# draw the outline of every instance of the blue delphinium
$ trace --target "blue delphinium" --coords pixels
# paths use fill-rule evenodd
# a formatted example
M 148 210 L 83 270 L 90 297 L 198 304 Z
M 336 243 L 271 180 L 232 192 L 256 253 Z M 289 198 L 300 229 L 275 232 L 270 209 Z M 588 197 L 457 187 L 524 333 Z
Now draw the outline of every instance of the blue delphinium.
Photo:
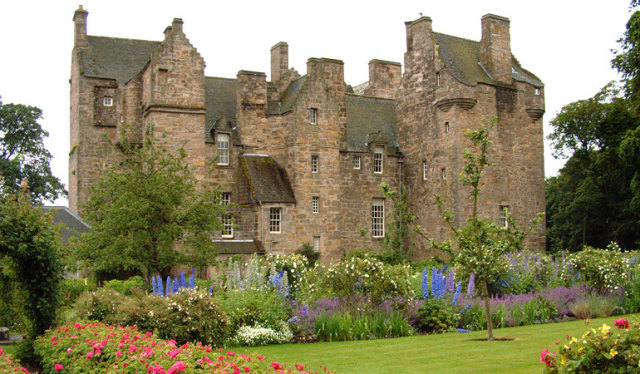
M 432 271 L 432 288 L 431 293 L 433 297 L 439 299 L 444 297 L 445 291 L 444 277 L 435 267 Z
M 169 295 L 170 294 L 172 290 L 171 278 L 172 277 L 168 276 L 166 282 L 166 291 L 165 296 Z
M 460 311 L 460 314 L 464 314 L 472 305 L 473 304 L 469 303 Z
M 210 286 L 209 289 L 209 294 L 211 294 L 212 296 L 213 290 L 213 286 Z
M 179 288 L 186 288 L 187 286 L 184 272 L 182 270 L 180 273 L 179 284 Z
M 189 287 L 190 289 L 194 289 L 195 287 L 195 268 L 192 268 L 191 276 L 189 278 Z
M 164 297 L 163 283 L 160 275 L 158 275 L 157 278 L 156 282 L 157 286 L 157 290 L 158 296 Z
M 422 293 L 423 299 L 428 297 L 429 295 L 429 289 L 428 276 L 427 269 L 425 268 L 423 269 L 422 280 Z
M 157 288 L 156 281 L 155 277 L 152 276 L 152 292 L 153 296 L 157 296 Z
M 454 277 L 454 273 L 453 269 L 450 269 L 449 272 L 448 276 L 446 278 L 446 291 L 452 293 L 453 293 L 455 288 Z
M 298 323 L 298 317 L 296 316 L 291 317 L 287 322 L 290 323 Z
M 174 276 L 172 283 L 172 291 L 173 293 L 177 293 L 179 290 L 180 285 L 179 285 L 177 276 Z
M 456 328 L 456 331 L 462 333 L 468 333 L 472 331 L 460 328 Z
M 451 305 L 456 306 L 457 304 L 457 300 L 459 296 L 461 289 L 462 282 L 458 282 L 453 298 Z
M 474 291 L 475 283 L 475 274 L 471 274 L 467 290 L 467 297 L 471 297 Z

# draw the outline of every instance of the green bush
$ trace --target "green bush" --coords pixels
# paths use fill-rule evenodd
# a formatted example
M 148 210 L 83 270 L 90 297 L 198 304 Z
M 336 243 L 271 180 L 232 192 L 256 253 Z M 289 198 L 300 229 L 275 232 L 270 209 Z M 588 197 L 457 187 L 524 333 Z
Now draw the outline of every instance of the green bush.
M 458 325 L 460 315 L 450 307 L 445 299 L 426 298 L 423 303 L 418 309 L 418 322 L 417 327 L 420 331 L 428 333 L 441 333 L 455 329 Z
M 144 279 L 140 276 L 134 276 L 126 280 L 120 280 L 116 279 L 107 281 L 104 282 L 103 287 L 109 288 L 115 290 L 121 294 L 129 296 L 130 295 L 137 290 L 141 291 L 145 289 Z
M 125 302 L 127 298 L 111 288 L 99 288 L 95 291 L 89 292 L 81 294 L 77 299 L 74 305 L 74 310 L 78 318 L 84 320 L 107 322 L 113 322 L 112 320 L 118 312 L 116 308 Z
M 320 252 L 313 249 L 313 247 L 307 242 L 305 242 L 299 249 L 294 252 L 297 254 L 303 256 L 307 259 L 309 268 L 310 267 L 314 267 L 320 256 Z
M 88 292 L 97 288 L 97 284 L 94 279 L 80 278 L 73 278 L 69 279 L 64 279 L 61 283 L 61 306 L 69 306 L 73 305 L 78 297 L 83 293 Z
M 387 313 L 379 311 L 372 313 L 337 313 L 330 315 L 324 312 L 316 316 L 315 321 L 316 333 L 318 341 L 340 341 L 363 340 L 406 336 L 413 335 L 414 331 L 405 318 L 400 314 L 396 312 Z
M 264 327 L 277 329 L 281 321 L 287 321 L 290 317 L 291 312 L 290 307 L 285 298 L 273 290 L 248 290 L 233 290 L 226 293 L 223 298 L 219 299 L 222 309 L 227 314 L 232 333 L 242 326 L 253 326 L 258 324 Z
M 564 343 L 558 342 L 558 350 L 557 354 L 546 349 L 541 352 L 540 361 L 546 365 L 545 373 L 637 373 L 640 360 L 640 325 L 637 321 L 629 327 L 629 321 L 623 318 L 615 321 L 614 325 L 620 330 L 616 331 L 606 324 L 598 329 L 591 329 L 587 331 L 579 338 L 567 336 L 568 342 Z
M 619 248 L 615 243 L 611 243 L 605 250 L 586 247 L 581 251 L 567 256 L 566 265 L 562 270 L 561 277 L 567 284 L 575 279 L 585 283 L 591 290 L 601 294 L 618 290 L 621 288 L 626 288 L 629 280 L 630 263 L 628 258 L 619 252 Z

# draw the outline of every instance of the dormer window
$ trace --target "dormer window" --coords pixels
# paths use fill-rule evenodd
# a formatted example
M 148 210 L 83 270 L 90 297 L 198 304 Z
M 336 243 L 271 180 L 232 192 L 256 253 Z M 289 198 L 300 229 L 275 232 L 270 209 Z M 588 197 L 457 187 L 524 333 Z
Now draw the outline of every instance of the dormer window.
M 110 97 L 104 97 L 103 100 L 103 106 L 108 107 L 114 106 L 113 105 L 113 99 Z
M 217 164 L 223 166 L 229 165 L 229 148 L 230 138 L 229 134 L 223 133 L 217 133 L 216 138 L 216 144 L 218 152 L 218 157 Z
M 317 122 L 317 108 L 310 108 L 309 111 L 309 118 L 310 124 L 316 124 Z

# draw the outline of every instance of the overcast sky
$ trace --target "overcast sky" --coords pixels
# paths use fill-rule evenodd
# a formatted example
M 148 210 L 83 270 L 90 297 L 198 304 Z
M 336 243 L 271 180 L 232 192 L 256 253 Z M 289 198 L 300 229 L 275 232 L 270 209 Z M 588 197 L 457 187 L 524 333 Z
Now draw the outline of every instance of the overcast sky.
M 52 170 L 66 184 L 68 180 L 69 126 L 69 85 L 71 52 L 73 44 L 73 14 L 80 1 L 88 12 L 88 34 L 93 35 L 152 40 L 162 40 L 164 30 L 176 16 L 182 18 L 186 35 L 205 59 L 207 76 L 234 78 L 239 70 L 263 71 L 269 74 L 271 46 L 280 41 L 289 42 L 289 64 L 304 75 L 308 57 L 329 57 L 345 61 L 345 81 L 353 86 L 368 80 L 368 61 L 374 58 L 402 62 L 406 47 L 404 22 L 417 19 L 421 14 L 432 18 L 434 31 L 474 40 L 481 40 L 481 16 L 490 12 L 511 19 L 511 49 L 523 67 L 534 73 L 545 83 L 546 111 L 544 118 L 546 136 L 550 131 L 548 123 L 563 106 L 574 101 L 591 97 L 608 82 L 619 77 L 610 66 L 611 50 L 615 48 L 630 15 L 628 0 L 589 1 L 585 0 L 493 1 L 346 1 L 323 0 L 319 1 L 159 1 L 81 0 L 67 1 L 1 1 L 0 5 L 0 95 L 4 103 L 20 103 L 40 107 L 45 114 L 41 124 L 50 134 L 45 146 L 53 153 Z M 545 139 L 545 176 L 555 176 L 563 161 L 552 158 L 549 142 Z M 66 199 L 57 204 L 67 205 Z

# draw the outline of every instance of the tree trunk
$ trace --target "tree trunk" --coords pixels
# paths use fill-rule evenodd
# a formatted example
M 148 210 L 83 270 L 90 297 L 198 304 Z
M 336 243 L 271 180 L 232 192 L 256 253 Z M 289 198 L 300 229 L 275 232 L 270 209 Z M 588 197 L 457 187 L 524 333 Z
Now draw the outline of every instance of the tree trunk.
M 487 334 L 488 341 L 493 341 L 493 333 L 492 316 L 490 307 L 490 303 L 488 291 L 488 287 L 486 281 L 481 281 L 482 289 L 482 297 L 484 302 L 486 314 L 487 322 Z

